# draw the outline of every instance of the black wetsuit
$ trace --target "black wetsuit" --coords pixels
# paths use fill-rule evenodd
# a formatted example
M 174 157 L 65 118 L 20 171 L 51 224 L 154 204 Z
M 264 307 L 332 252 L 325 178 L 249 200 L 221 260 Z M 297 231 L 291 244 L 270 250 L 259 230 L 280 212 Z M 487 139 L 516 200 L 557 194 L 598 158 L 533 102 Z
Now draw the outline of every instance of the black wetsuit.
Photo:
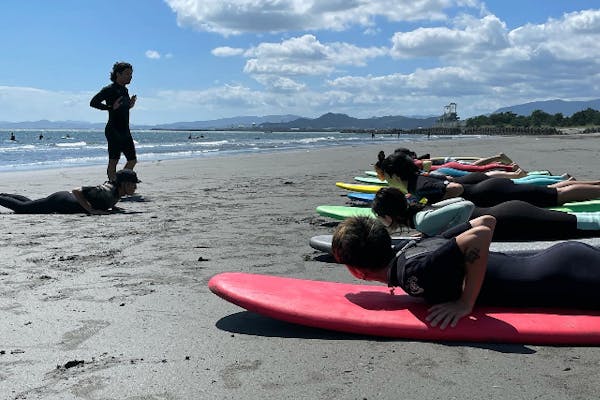
M 540 207 L 550 207 L 558 205 L 558 194 L 557 189 L 528 184 L 515 184 L 511 179 L 491 177 L 481 173 L 473 173 L 453 180 L 462 185 L 464 191 L 460 196 L 472 202 L 479 207 L 490 207 L 511 200 L 521 200 Z M 430 204 L 440 201 L 445 197 L 446 186 L 449 182 L 443 177 L 418 175 L 411 178 L 408 182 L 408 191 L 415 196 L 428 198 Z
M 0 193 L 0 206 L 8 208 L 19 214 L 49 214 L 53 213 L 64 214 L 88 213 L 85 209 L 79 202 L 73 193 L 69 191 L 61 191 L 52 194 L 44 198 L 33 200 L 21 195 L 14 194 Z M 115 185 L 111 183 L 104 183 L 106 184 L 95 186 L 85 186 L 81 188 L 81 192 L 84 197 L 91 205 L 93 209 L 102 210 L 107 210 L 113 207 L 117 203 L 120 198 Z
M 577 216 L 568 213 L 541 208 L 520 200 L 512 200 L 490 207 L 475 207 L 471 215 L 471 219 L 486 215 L 492 215 L 497 219 L 493 240 L 497 241 L 542 240 L 560 240 L 576 238 L 600 236 L 600 230 L 580 230 L 577 226 Z
M 128 161 L 136 159 L 136 154 L 134 142 L 130 132 L 129 121 L 130 98 L 127 87 L 113 83 L 103 88 L 95 95 L 90 102 L 90 106 L 102 110 L 107 110 L 109 113 L 108 121 L 105 128 L 105 134 L 108 144 L 109 159 L 119 159 L 122 152 Z M 113 107 L 114 102 L 121 97 L 120 107 L 115 110 Z
M 509 306 L 551 306 L 600 309 L 600 249 L 578 242 L 571 241 L 558 244 L 530 255 L 510 255 L 490 251 L 483 285 L 476 303 Z M 435 303 L 456 300 L 461 295 L 465 271 L 464 258 L 453 236 L 467 229 L 471 225 L 465 224 L 458 229 L 449 230 L 443 237 L 450 237 L 446 243 L 426 253 L 410 257 L 404 263 L 401 256 L 393 259 L 389 279 L 389 286 L 401 286 L 410 295 L 423 297 L 430 302 Z M 423 243 L 431 239 L 422 239 Z

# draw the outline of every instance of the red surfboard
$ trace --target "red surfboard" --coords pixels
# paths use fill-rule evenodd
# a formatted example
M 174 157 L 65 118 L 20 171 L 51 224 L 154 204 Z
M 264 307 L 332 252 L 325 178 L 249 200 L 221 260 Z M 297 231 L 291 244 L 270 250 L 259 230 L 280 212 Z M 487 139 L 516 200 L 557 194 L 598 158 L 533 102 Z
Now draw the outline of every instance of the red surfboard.
M 208 282 L 211 291 L 226 300 L 250 311 L 276 319 L 307 326 L 358 334 L 396 338 L 439 341 L 492 342 L 498 343 L 600 345 L 600 311 L 585 311 L 568 309 L 477 307 L 471 316 L 463 318 L 456 327 L 443 330 L 429 326 L 425 320 L 428 306 L 420 299 L 408 296 L 397 287 L 393 296 L 386 286 L 359 285 L 234 272 L 217 274 Z

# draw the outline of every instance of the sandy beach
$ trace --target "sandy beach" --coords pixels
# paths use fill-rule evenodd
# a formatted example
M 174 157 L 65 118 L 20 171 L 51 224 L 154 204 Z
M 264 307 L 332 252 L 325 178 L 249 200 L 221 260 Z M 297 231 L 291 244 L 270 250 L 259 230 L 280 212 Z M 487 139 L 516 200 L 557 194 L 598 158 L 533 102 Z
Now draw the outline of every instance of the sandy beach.
M 392 152 L 394 145 L 373 145 L 251 155 L 140 163 L 136 168 L 142 182 L 137 189 L 145 201 L 125 201 L 118 204 L 128 212 L 104 216 L 64 215 L 16 215 L 1 207 L 2 255 L 0 278 L 0 399 L 128 399 L 133 400 L 212 399 L 520 399 L 589 399 L 598 397 L 600 348 L 467 343 L 434 343 L 356 336 L 288 324 L 252 314 L 213 295 L 206 286 L 209 279 L 219 272 L 238 271 L 343 282 L 357 282 L 343 267 L 307 245 L 310 236 L 333 233 L 334 221 L 317 215 L 314 208 L 321 204 L 346 205 L 345 192 L 333 186 L 336 181 L 350 181 L 370 168 L 379 150 Z M 571 135 L 547 137 L 502 137 L 421 142 L 407 145 L 418 153 L 489 156 L 503 151 L 527 170 L 545 169 L 558 174 L 567 172 L 579 179 L 599 179 L 600 135 Z M 97 185 L 105 180 L 105 166 L 0 174 L 0 192 L 18 193 L 34 198 L 83 185 Z

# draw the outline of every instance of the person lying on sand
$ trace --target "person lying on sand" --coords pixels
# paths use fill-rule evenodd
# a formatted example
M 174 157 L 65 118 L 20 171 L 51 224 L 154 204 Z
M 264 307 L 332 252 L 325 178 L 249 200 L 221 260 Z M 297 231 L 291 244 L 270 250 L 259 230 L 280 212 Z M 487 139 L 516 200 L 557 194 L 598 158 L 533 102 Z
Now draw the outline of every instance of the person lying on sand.
M 571 241 L 563 242 L 538 252 L 533 256 L 510 255 L 488 251 L 496 223 L 494 217 L 486 215 L 475 219 L 438 237 L 408 242 L 393 249 L 390 235 L 383 224 L 377 219 L 365 217 L 355 217 L 344 220 L 337 227 L 332 240 L 332 252 L 337 262 L 345 264 L 353 276 L 359 279 L 384 283 L 391 287 L 401 287 L 408 295 L 420 297 L 431 304 L 426 319 L 433 327 L 438 326 L 442 329 L 456 325 L 460 319 L 471 314 L 475 303 L 499 306 L 526 307 L 563 307 L 600 309 L 600 249 L 578 242 Z
M 8 208 L 19 214 L 74 214 L 83 213 L 95 215 L 101 215 L 110 214 L 109 210 L 120 211 L 115 205 L 124 195 L 132 195 L 137 187 L 137 183 L 141 182 L 133 170 L 124 169 L 116 172 L 116 179 L 97 186 L 85 186 L 68 191 L 62 191 L 56 192 L 44 198 L 33 200 L 21 195 L 14 194 L 0 193 L 0 206 Z

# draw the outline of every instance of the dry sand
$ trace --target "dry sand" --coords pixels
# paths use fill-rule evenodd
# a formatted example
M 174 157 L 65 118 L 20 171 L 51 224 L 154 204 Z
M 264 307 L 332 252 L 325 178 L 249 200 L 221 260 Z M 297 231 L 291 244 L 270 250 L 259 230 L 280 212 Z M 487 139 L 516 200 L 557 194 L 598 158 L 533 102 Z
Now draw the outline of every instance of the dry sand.
M 276 399 L 295 398 L 318 399 L 513 399 L 589 399 L 598 397 L 600 348 L 488 344 L 415 342 L 356 336 L 296 326 L 249 313 L 211 294 L 206 281 L 221 271 L 240 271 L 347 282 L 355 281 L 344 268 L 308 246 L 309 237 L 333 232 L 332 221 L 314 214 L 317 204 L 345 204 L 344 192 L 333 186 L 335 181 L 350 181 L 375 162 L 379 144 L 365 146 L 204 159 L 140 163 L 137 170 L 143 182 L 138 189 L 147 201 L 119 203 L 129 213 L 104 216 L 42 215 L 15 215 L 1 209 L 2 257 L 0 268 L 0 399 Z M 580 179 L 598 178 L 600 149 L 598 135 L 559 137 L 505 137 L 417 143 L 407 145 L 420 153 L 429 152 L 433 155 L 491 155 L 503 151 L 529 170 L 548 169 L 556 173 L 569 172 Z M 0 174 L 0 192 L 13 192 L 35 197 L 82 185 L 98 184 L 104 180 L 104 167 Z M 395 147 L 388 143 L 382 148 L 390 153 Z

